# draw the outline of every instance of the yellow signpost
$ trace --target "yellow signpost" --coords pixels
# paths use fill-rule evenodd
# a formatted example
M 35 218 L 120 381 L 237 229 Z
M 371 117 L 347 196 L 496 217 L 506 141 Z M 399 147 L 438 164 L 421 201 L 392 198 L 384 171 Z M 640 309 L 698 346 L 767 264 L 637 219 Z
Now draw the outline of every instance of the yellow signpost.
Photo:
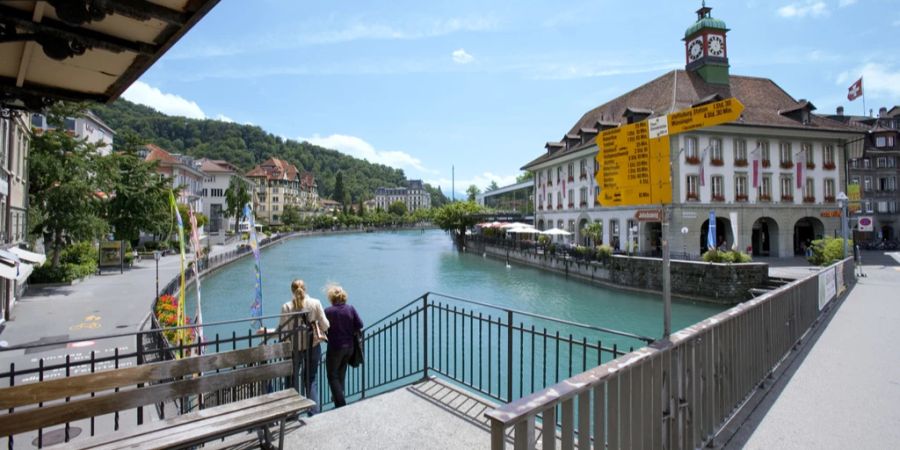
M 670 175 L 670 136 L 676 134 L 730 122 L 737 120 L 745 107 L 736 99 L 731 98 L 724 100 L 691 108 L 637 123 L 623 126 L 601 132 L 596 139 L 598 150 L 596 157 L 600 169 L 595 177 L 601 190 L 596 202 L 605 207 L 659 204 L 670 204 L 672 200 L 672 189 Z
M 695 107 L 636 123 L 622 126 L 599 133 L 596 139 L 598 150 L 596 157 L 600 169 L 595 177 L 601 191 L 596 200 L 602 207 L 652 205 L 666 205 L 672 203 L 670 136 L 681 133 L 735 121 L 740 117 L 744 107 L 737 99 L 730 98 L 724 100 Z M 669 226 L 666 209 L 661 210 L 663 267 L 664 338 L 668 338 L 671 330 L 671 285 L 668 234 Z

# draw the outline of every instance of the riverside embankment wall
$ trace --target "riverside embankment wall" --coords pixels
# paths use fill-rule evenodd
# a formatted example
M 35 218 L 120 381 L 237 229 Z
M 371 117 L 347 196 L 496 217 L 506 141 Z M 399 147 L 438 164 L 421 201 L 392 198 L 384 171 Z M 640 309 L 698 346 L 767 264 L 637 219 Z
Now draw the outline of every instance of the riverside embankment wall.
M 662 292 L 662 260 L 658 258 L 634 257 L 614 255 L 604 262 L 564 258 L 538 253 L 532 250 L 509 249 L 470 241 L 466 251 L 522 264 L 604 286 L 654 292 Z M 763 263 L 753 263 L 731 264 L 673 260 L 671 264 L 671 282 L 673 295 L 686 298 L 724 304 L 736 304 L 751 298 L 750 289 L 765 287 L 768 281 L 768 265 Z

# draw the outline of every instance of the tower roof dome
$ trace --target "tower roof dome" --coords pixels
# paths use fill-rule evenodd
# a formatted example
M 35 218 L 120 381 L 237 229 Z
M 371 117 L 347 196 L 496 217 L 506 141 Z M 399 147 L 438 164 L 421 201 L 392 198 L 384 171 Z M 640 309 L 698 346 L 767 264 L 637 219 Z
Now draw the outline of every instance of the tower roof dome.
M 689 37 L 698 31 L 704 28 L 720 29 L 723 30 L 728 31 L 725 23 L 723 20 L 717 19 L 708 15 L 705 17 L 703 17 L 686 29 L 685 34 L 685 38 Z

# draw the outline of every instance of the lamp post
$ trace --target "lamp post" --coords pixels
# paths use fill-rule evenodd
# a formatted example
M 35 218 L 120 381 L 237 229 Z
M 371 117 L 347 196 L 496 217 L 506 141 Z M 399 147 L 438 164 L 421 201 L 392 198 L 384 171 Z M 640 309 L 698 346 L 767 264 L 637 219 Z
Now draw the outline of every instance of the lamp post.
M 161 256 L 160 252 L 157 250 L 158 251 L 154 251 L 154 258 L 156 265 L 156 292 L 155 296 L 158 303 L 159 297 L 159 268 L 158 270 L 160 257 Z
M 688 227 L 685 226 L 680 229 L 682 236 L 683 248 L 683 255 L 682 257 L 686 260 L 688 260 L 687 256 L 686 247 L 686 243 L 687 235 L 689 231 Z
M 841 209 L 841 228 L 843 243 L 842 241 L 843 257 L 846 260 L 848 253 L 848 247 L 847 232 L 848 226 L 847 222 L 848 218 L 848 196 L 842 191 L 838 193 L 836 199 Z

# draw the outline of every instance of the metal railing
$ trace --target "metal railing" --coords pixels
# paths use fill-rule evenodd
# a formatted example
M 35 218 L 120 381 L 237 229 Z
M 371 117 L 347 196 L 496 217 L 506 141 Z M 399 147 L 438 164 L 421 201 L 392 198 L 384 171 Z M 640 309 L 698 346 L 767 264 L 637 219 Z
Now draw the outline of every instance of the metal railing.
M 645 448 L 698 448 L 709 442 L 761 383 L 768 377 L 825 312 L 837 302 L 833 300 L 855 281 L 852 260 L 847 259 L 673 334 L 669 341 L 659 341 L 491 411 L 485 415 L 491 420 L 492 449 L 504 448 L 510 427 L 516 449 L 536 448 L 539 438 L 545 448 L 555 448 L 558 440 L 563 449 L 589 447 L 614 449 Z M 538 422 L 544 428 L 537 432 Z
M 310 397 L 311 353 L 300 351 L 311 338 L 311 331 L 305 324 L 305 313 L 296 313 L 284 317 L 285 327 L 274 332 L 258 333 L 253 325 L 257 320 L 280 319 L 284 316 L 272 316 L 235 320 L 188 326 L 91 337 L 89 341 L 67 340 L 0 348 L 0 357 L 14 358 L 18 354 L 46 353 L 44 357 L 27 359 L 19 358 L 19 363 L 11 362 L 5 371 L 0 371 L 0 388 L 122 368 L 172 359 L 177 355 L 197 354 L 200 350 L 205 355 L 240 349 L 285 339 L 288 336 L 301 336 L 292 355 L 293 369 L 290 377 L 237 385 L 209 392 L 197 392 L 173 402 L 155 404 L 156 419 L 145 415 L 147 406 L 125 410 L 64 424 L 51 430 L 40 429 L 14 436 L 0 436 L 0 445 L 12 450 L 17 443 L 40 448 L 69 440 L 81 434 L 94 435 L 107 433 L 199 409 L 228 403 L 295 386 L 302 395 Z M 204 342 L 170 347 L 162 333 L 183 329 L 196 329 L 201 327 L 207 331 Z M 247 324 L 246 334 L 237 332 L 241 324 Z M 11 409 L 0 413 L 0 420 L 4 420 L 4 415 L 15 411 Z M 223 330 L 223 335 L 213 330 Z M 60 347 L 64 354 L 57 354 Z
M 473 235 L 466 238 L 467 247 L 475 251 L 483 251 L 484 246 L 492 246 L 502 249 L 513 250 L 532 255 L 539 255 L 547 258 L 551 258 L 589 262 L 595 261 L 601 263 L 608 262 L 609 257 L 601 255 L 594 247 L 557 243 L 544 245 L 532 240 L 510 239 L 499 237 L 492 237 Z M 661 258 L 661 250 L 632 251 L 628 252 L 615 249 L 612 254 L 614 255 L 657 258 Z M 702 261 L 702 255 L 684 252 L 672 252 L 670 256 L 672 260 Z M 579 252 L 580 246 L 583 250 Z
M 349 371 L 344 393 L 348 400 L 363 398 L 436 375 L 501 402 L 507 402 L 540 389 L 622 355 L 634 348 L 653 341 L 650 337 L 561 320 L 429 291 L 364 330 L 365 356 L 363 365 Z M 332 402 L 326 383 L 320 383 L 320 402 L 326 406 Z M 325 380 L 326 374 L 323 366 L 318 379 Z

